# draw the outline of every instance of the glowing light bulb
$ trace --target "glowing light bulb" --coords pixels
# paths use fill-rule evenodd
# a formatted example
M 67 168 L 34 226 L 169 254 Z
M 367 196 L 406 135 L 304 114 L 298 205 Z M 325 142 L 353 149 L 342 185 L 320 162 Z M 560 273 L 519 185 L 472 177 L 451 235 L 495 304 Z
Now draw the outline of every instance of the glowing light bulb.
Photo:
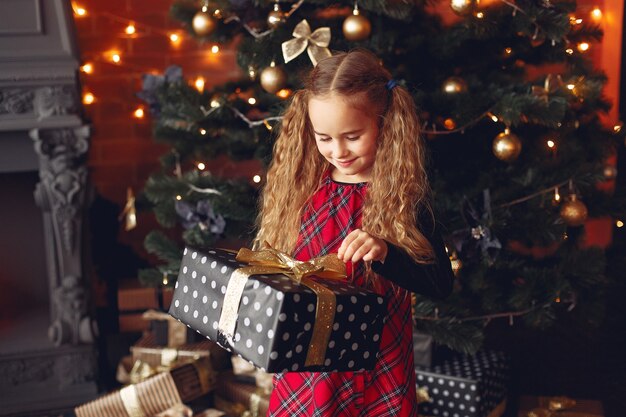
M 603 14 L 602 13 L 601 9 L 597 7 L 596 7 L 591 11 L 591 15 L 593 19 L 597 21 L 601 19 Z
M 289 97 L 291 95 L 292 91 L 289 89 L 281 89 L 275 94 L 279 97 L 283 99 L 285 99 Z
M 72 6 L 74 13 L 77 17 L 83 17 L 87 15 L 87 12 L 85 8 L 76 4 L 72 4 Z
M 219 52 L 219 50 L 220 50 L 218 45 L 213 45 L 211 48 L 211 52 L 215 54 Z
M 182 200 L 182 196 L 180 195 L 176 195 L 175 199 L 176 197 L 176 201 L 177 199 L 178 201 Z
M 482 12 L 478 12 L 477 11 L 476 16 L 478 19 L 482 19 L 484 17 L 484 13 Z
M 589 50 L 590 46 L 590 44 L 586 42 L 582 42 L 577 45 L 577 49 L 581 52 L 585 52 Z
M 143 109 L 144 108 L 140 107 L 136 109 L 133 114 L 135 118 L 136 118 L 140 119 L 144 117 L 145 114 Z
M 615 133 L 619 133 L 621 130 L 623 125 L 620 123 L 621 124 L 616 124 L 613 128 L 613 129 Z
M 218 100 L 214 99 L 215 100 L 211 100 L 210 105 L 213 109 L 214 108 L 220 107 L 220 102 Z
M 552 140 L 548 140 L 547 142 L 547 146 L 552 149 L 553 148 L 555 147 L 555 142 Z
M 93 103 L 95 100 L 95 96 L 91 93 L 85 93 L 83 96 L 83 102 L 85 105 L 89 105 Z
M 256 103 L 256 99 L 253 97 L 252 97 L 248 99 L 248 103 L 251 105 L 257 104 Z
M 512 54 L 512 48 L 508 47 L 506 48 L 505 48 L 504 52 L 506 52 L 504 53 L 508 55 Z
M 199 76 L 200 77 L 197 77 L 194 84 L 196 89 L 200 92 L 202 92 L 204 89 L 205 84 L 205 80 L 203 77 Z
M 125 29 L 125 33 L 128 35 L 132 35 L 136 33 L 136 29 L 134 25 L 133 24 L 129 24 Z
M 492 113 L 488 113 L 488 115 L 491 119 L 494 122 L 498 122 L 499 120 L 497 116 Z
M 255 175 L 253 178 L 253 182 L 256 183 L 260 183 L 261 179 L 260 175 Z
M 93 72 L 93 64 L 89 63 L 86 63 L 80 67 L 81 71 L 85 73 L 90 74 Z
M 205 129 L 201 128 L 200 130 L 200 134 L 202 135 L 206 135 L 207 131 Z
M 197 164 L 197 168 L 200 170 L 204 170 L 206 167 L 206 165 L 204 163 L 200 162 Z
M 567 89 L 572 90 L 576 89 L 575 88 L 575 85 L 573 84 L 567 84 Z
M 616 227 L 621 228 L 624 226 L 624 222 L 620 220 L 617 220 L 616 223 Z
M 113 55 L 112 53 L 111 60 L 115 63 L 120 63 L 121 61 L 121 57 L 118 53 L 114 53 Z
M 554 196 L 553 198 L 554 202 L 558 203 L 561 199 L 561 197 L 559 193 L 558 186 L 554 191 Z
M 178 43 L 180 40 L 180 36 L 178 34 L 174 33 L 173 33 L 169 35 L 169 38 L 172 43 Z
M 169 281 L 167 275 L 164 275 L 164 276 L 162 281 L 163 285 L 168 285 Z
M 567 54 L 572 55 L 574 52 L 575 51 L 571 48 L 567 48 L 565 51 Z

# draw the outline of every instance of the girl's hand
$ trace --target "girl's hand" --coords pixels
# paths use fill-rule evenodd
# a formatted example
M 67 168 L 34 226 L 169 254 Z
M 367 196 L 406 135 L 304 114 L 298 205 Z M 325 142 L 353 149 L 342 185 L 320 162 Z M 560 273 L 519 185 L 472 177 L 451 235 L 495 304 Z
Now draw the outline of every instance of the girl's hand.
M 338 250 L 338 258 L 344 262 L 352 261 L 353 263 L 361 260 L 366 261 L 384 261 L 387 254 L 388 248 L 385 241 L 366 232 L 360 229 L 355 229 L 345 238 Z

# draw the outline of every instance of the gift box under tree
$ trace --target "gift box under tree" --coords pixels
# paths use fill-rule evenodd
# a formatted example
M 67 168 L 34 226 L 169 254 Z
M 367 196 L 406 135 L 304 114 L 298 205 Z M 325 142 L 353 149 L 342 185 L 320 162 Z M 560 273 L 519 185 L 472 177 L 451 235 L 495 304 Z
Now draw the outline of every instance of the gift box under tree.
M 316 277 L 305 276 L 300 280 L 285 273 L 286 266 L 276 266 L 284 255 L 272 251 L 254 252 L 242 249 L 238 255 L 225 250 L 214 249 L 205 254 L 191 249 L 185 249 L 170 314 L 222 346 L 239 354 L 267 372 L 309 371 L 345 371 L 374 368 L 386 307 L 384 298 L 376 294 L 348 284 L 339 270 L 346 266 L 333 255 L 307 264 L 295 262 L 295 268 L 299 274 L 303 270 L 316 271 Z M 321 279 L 326 275 L 337 279 Z
M 208 392 L 210 388 L 209 380 L 210 376 L 206 369 L 206 364 L 195 362 L 176 367 L 167 372 L 160 373 L 150 377 L 138 383 L 129 385 L 119 390 L 77 407 L 74 410 L 77 417 L 125 417 L 141 415 L 151 416 L 164 411 L 176 405 L 196 399 Z
M 451 353 L 441 358 L 435 358 L 431 367 L 416 367 L 417 384 L 418 388 L 426 388 L 431 401 L 420 403 L 420 414 L 427 416 L 470 417 L 497 417 L 502 415 L 506 406 L 507 390 L 509 375 L 509 362 L 504 353 L 493 351 L 481 351 L 474 355 L 466 355 L 458 353 Z

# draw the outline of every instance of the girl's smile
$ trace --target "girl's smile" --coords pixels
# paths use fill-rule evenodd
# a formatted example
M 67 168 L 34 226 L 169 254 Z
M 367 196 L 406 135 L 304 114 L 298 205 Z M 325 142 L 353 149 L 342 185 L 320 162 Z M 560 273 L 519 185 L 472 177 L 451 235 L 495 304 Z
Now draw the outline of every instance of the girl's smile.
M 372 167 L 375 161 L 379 128 L 375 118 L 355 106 L 343 96 L 332 93 L 328 96 L 311 98 L 308 103 L 310 120 L 313 127 L 317 147 L 319 152 L 333 167 L 331 177 L 337 181 L 349 183 L 366 182 L 370 180 Z

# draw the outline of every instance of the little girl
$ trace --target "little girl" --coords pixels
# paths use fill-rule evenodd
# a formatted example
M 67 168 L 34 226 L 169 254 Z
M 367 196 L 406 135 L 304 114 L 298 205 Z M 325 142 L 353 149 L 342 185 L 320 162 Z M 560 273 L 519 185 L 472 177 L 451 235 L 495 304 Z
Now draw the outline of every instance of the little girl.
M 425 150 L 419 135 L 419 125 L 414 103 L 409 93 L 395 82 L 371 52 L 356 50 L 346 53 L 340 53 L 319 62 L 309 75 L 305 88 L 295 93 L 283 119 L 263 193 L 256 244 L 265 242 L 302 260 L 335 252 L 347 265 L 348 276 L 356 286 L 367 287 L 388 298 L 388 306 L 376 367 L 371 371 L 347 372 L 307 372 L 275 374 L 275 387 L 270 399 L 269 416 L 417 416 L 416 388 L 413 354 L 410 291 L 439 299 L 450 294 L 453 278 L 450 263 L 433 218 L 428 199 L 430 190 L 424 166 Z

